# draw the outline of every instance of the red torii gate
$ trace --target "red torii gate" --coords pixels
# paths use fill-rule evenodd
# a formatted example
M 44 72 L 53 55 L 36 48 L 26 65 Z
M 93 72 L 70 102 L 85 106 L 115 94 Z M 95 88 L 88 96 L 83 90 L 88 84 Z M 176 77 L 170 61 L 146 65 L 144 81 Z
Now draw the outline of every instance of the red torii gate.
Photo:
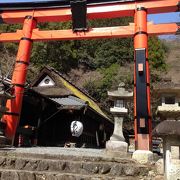
M 72 19 L 71 9 L 67 8 L 23 10 L 9 11 L 6 10 L 1 13 L 1 20 L 5 23 L 23 23 L 23 29 L 13 33 L 0 33 L 0 42 L 16 42 L 20 41 L 16 62 L 11 83 L 14 85 L 14 91 L 15 99 L 8 100 L 7 105 L 9 111 L 2 118 L 7 121 L 6 137 L 12 140 L 13 142 L 21 111 L 22 101 L 27 71 L 29 63 L 32 41 L 64 40 L 73 40 L 100 38 L 111 38 L 134 37 L 135 60 L 134 73 L 134 108 L 135 130 L 135 137 L 136 149 L 147 150 L 151 150 L 152 139 L 151 130 L 152 132 L 151 123 L 150 96 L 149 65 L 148 62 L 148 35 L 174 34 L 178 33 L 180 28 L 176 23 L 166 24 L 157 24 L 147 23 L 147 14 L 170 12 L 174 12 L 179 10 L 180 4 L 179 0 L 159 0 L 155 1 L 151 0 L 144 1 L 130 2 L 118 2 L 109 4 L 99 5 L 87 6 L 87 19 L 108 18 L 112 18 L 128 16 L 134 16 L 134 22 L 128 26 L 97 28 L 91 28 L 86 31 L 74 32 L 71 30 L 60 30 L 42 31 L 36 28 L 37 23 L 42 22 L 55 22 L 68 21 Z

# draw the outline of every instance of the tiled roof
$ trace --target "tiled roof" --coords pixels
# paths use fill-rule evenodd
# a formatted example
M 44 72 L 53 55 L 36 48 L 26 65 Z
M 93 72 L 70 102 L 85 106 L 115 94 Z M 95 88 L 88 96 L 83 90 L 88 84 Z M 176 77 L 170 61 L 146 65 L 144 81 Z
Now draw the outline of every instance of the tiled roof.
M 49 98 L 52 100 L 57 103 L 61 105 L 66 106 L 70 105 L 71 107 L 71 105 L 74 106 L 85 106 L 86 104 L 86 102 L 81 100 L 78 98 L 71 96 L 67 96 L 69 97 L 59 98 Z

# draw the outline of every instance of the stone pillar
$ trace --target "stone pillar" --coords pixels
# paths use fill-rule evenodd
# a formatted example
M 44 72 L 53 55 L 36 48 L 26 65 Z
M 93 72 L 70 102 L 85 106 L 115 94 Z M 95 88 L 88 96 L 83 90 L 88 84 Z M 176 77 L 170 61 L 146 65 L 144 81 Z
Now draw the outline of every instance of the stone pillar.
M 123 135 L 123 119 L 125 118 L 116 116 L 114 118 L 114 130 L 113 134 L 110 139 L 112 141 L 125 141 L 125 139 Z
M 110 139 L 111 140 L 107 141 L 106 145 L 106 149 L 108 150 L 117 151 L 121 152 L 126 153 L 128 149 L 128 145 L 125 141 L 125 139 L 123 135 L 123 119 L 125 118 L 116 116 L 114 118 L 114 130 L 113 134 Z
M 173 158 L 173 154 L 174 155 L 172 151 L 172 147 L 176 145 L 176 147 L 179 147 L 180 143 L 179 141 L 179 137 L 173 137 L 169 136 L 168 138 L 168 136 L 163 138 L 163 146 L 164 162 L 164 176 L 165 180 L 180 179 L 180 162 L 179 157 L 175 158 Z

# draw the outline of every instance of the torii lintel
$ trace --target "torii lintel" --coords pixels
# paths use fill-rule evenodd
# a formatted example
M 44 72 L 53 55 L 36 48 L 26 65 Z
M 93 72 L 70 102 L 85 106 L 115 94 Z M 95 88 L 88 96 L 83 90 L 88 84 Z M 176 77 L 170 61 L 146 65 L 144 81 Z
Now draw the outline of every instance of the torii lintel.
M 110 4 L 98 5 L 87 6 L 87 18 L 89 19 L 108 18 L 112 18 L 130 16 L 134 16 L 134 12 L 137 8 L 138 7 L 143 7 L 147 9 L 147 14 L 161 13 L 174 12 L 179 11 L 180 7 L 180 1 L 178 0 L 157 0 L 153 4 L 152 0 L 148 1 L 144 0 L 146 1 L 141 1 L 129 2 L 123 3 L 117 2 Z M 33 10 L 21 10 L 11 11 L 5 10 L 1 12 L 1 22 L 8 23 L 23 23 L 24 19 L 25 16 L 29 15 L 33 16 L 36 20 L 38 22 L 55 22 L 66 21 L 70 21 L 72 17 L 71 10 L 70 8 L 61 8 L 43 9 L 39 9 L 37 8 Z

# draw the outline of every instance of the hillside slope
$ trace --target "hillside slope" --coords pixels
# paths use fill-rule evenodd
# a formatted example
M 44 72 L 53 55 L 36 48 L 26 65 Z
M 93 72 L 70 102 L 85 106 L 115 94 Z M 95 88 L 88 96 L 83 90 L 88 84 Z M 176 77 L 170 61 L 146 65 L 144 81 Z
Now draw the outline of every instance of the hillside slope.
M 166 74 L 166 77 L 170 77 L 174 83 L 180 83 L 180 39 L 175 39 L 177 40 L 173 40 L 169 41 L 171 40 L 165 42 L 169 48 L 169 52 L 167 57 L 166 62 L 168 66 L 167 73 L 161 74 L 164 76 Z

